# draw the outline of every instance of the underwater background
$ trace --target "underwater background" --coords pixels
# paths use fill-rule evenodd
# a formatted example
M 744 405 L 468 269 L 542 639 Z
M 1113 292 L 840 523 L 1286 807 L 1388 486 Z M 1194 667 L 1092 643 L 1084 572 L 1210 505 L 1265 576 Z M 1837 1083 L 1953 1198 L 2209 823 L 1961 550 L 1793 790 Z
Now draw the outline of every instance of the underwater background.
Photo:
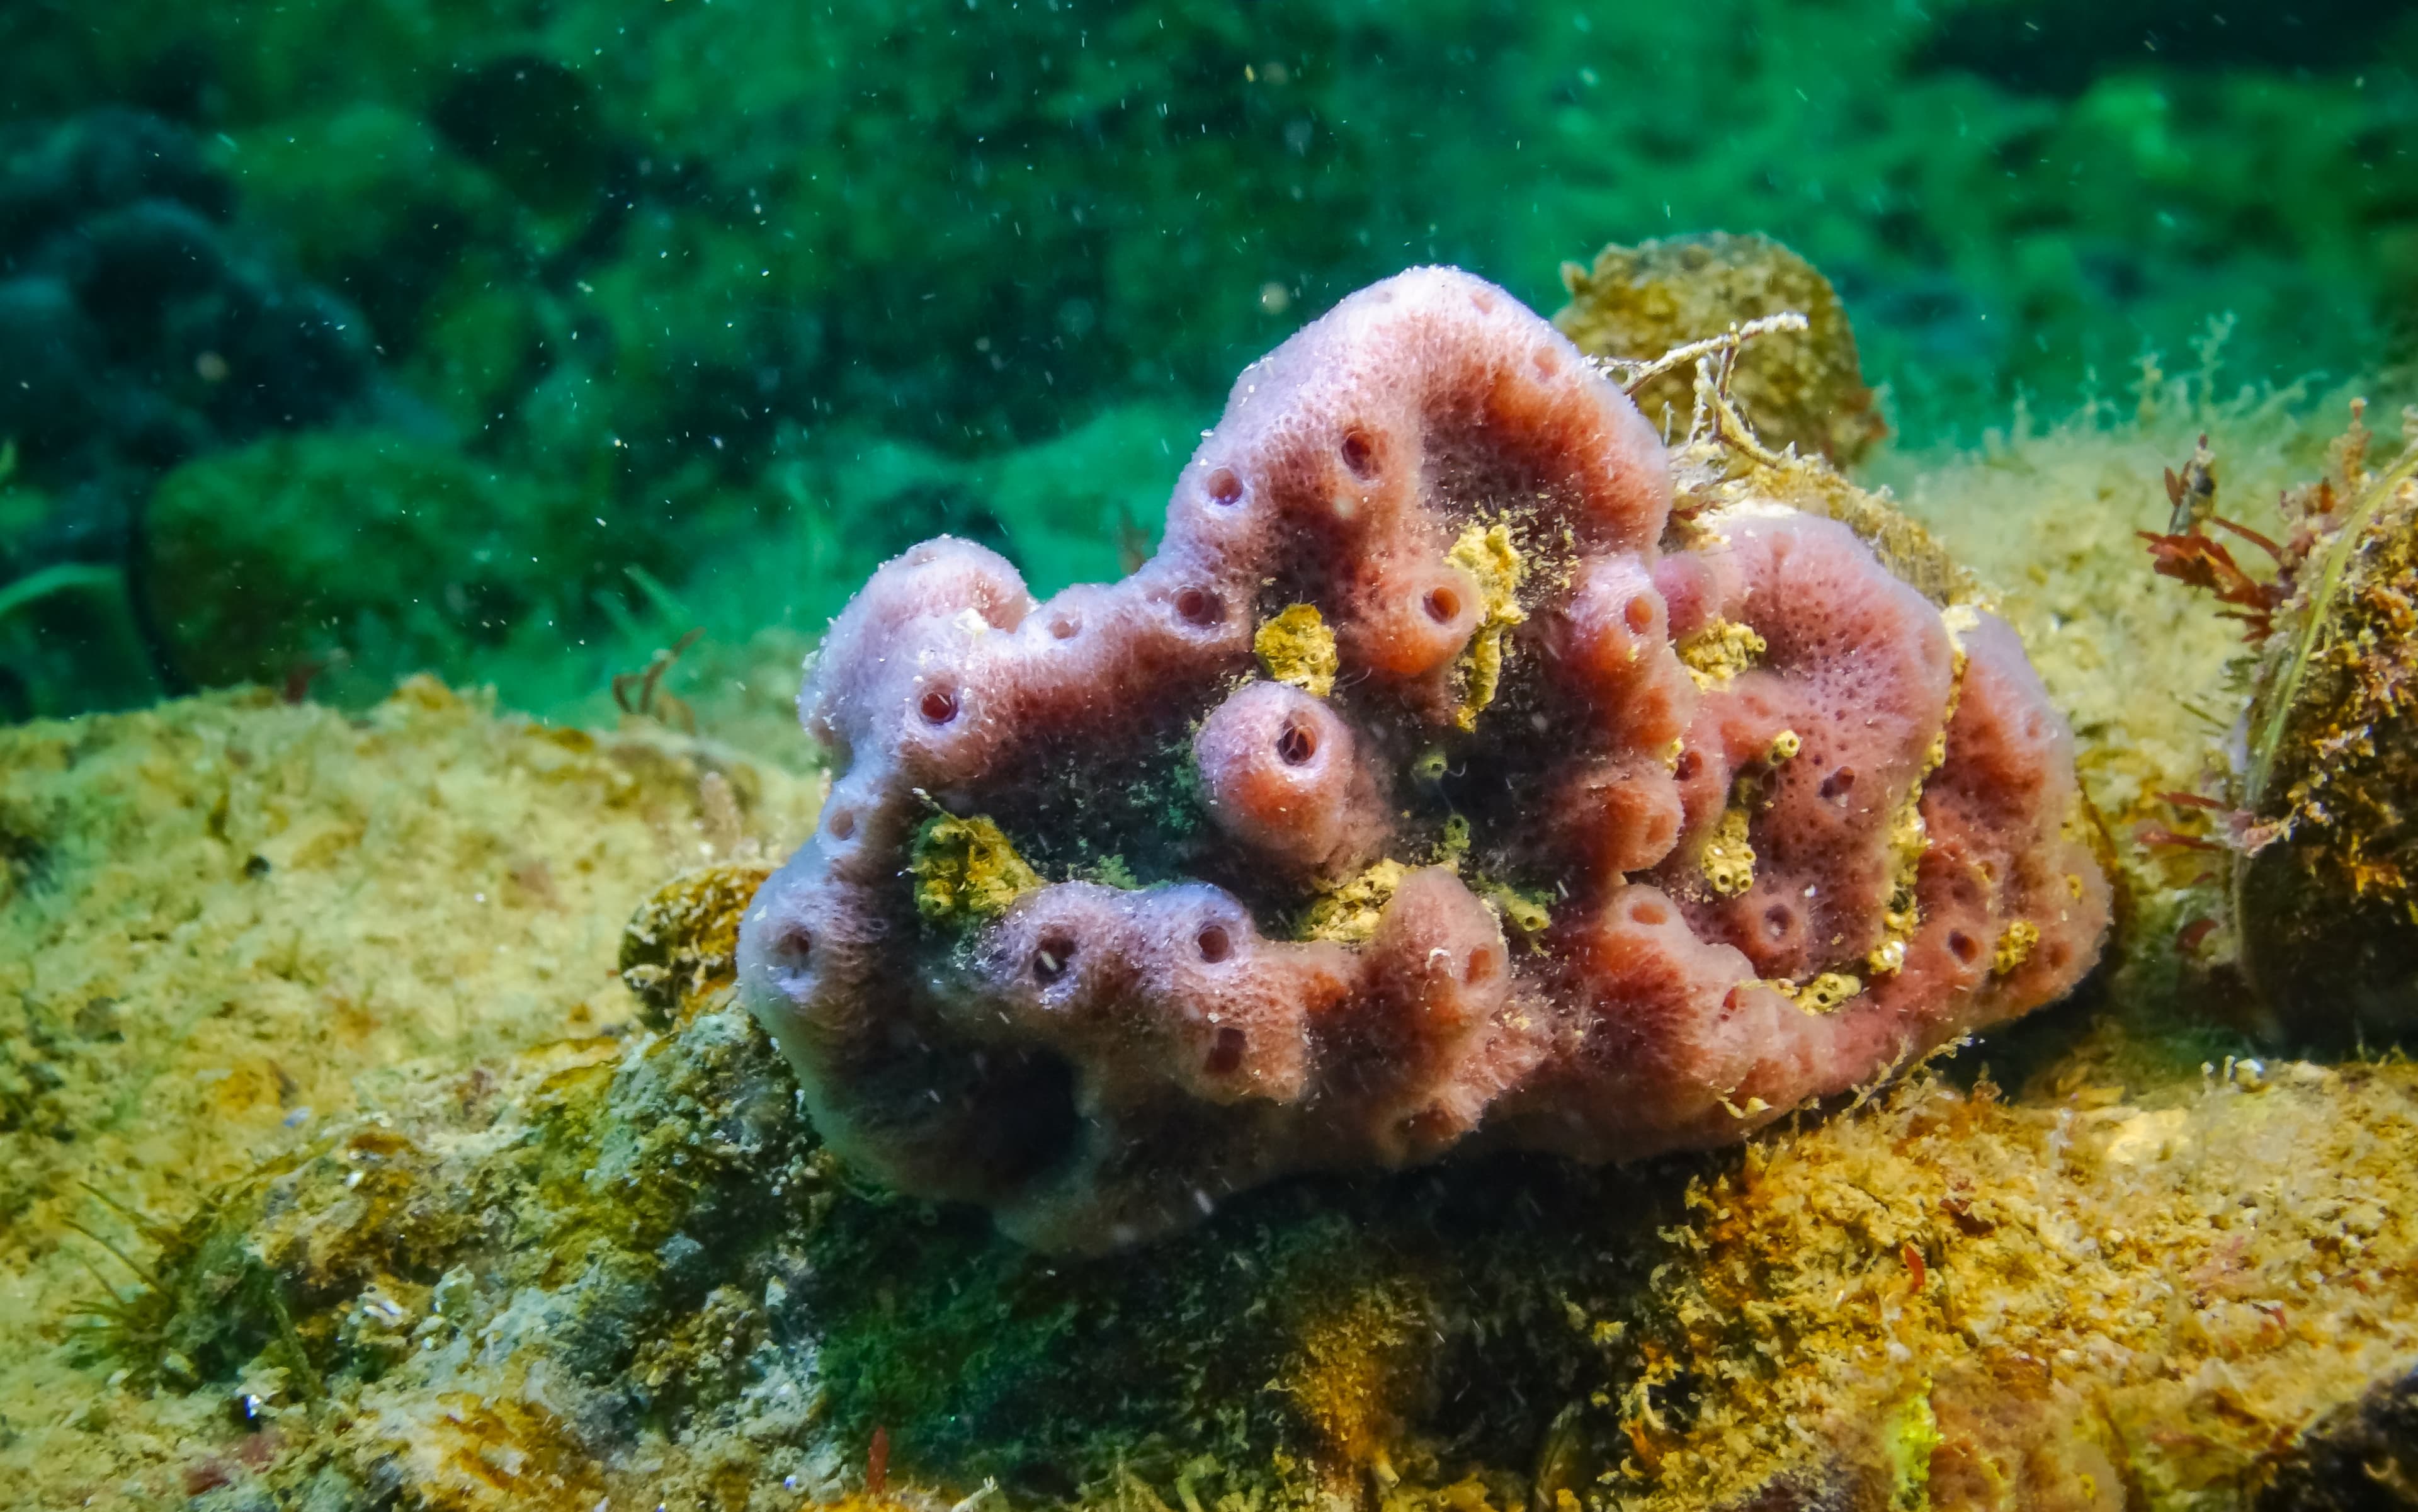
M 2392 0 L 1702 0 L 1696 4 L 1179 0 L 0 0 L 0 1505 L 244 1512 L 1114 1508 L 1114 1512 L 1847 1512 L 1976 1506 L 2173 1512 L 2418 1505 L 2418 1069 L 2399 1048 L 2418 1016 L 2418 6 Z M 832 775 L 798 726 L 799 669 L 879 565 L 942 532 L 1000 551 L 1038 595 L 1133 572 L 1236 375 L 1357 288 L 1429 262 L 1488 278 L 1599 358 L 1637 358 L 1788 309 L 1812 330 L 1757 336 L 1722 377 L 1755 435 L 1706 436 L 1673 374 L 1638 398 L 1690 466 L 1681 494 L 1841 520 L 1933 607 L 2003 616 L 2074 734 L 2087 843 L 2113 900 L 2102 962 L 2066 1000 L 1714 1152 L 1599 1168 L 1522 1153 L 1268 1184 L 1143 1250 L 1100 1259 L 1028 1251 L 977 1210 L 890 1192 L 835 1151 L 733 984 L 740 919 L 778 863 L 828 825 Z M 1003 832 L 966 827 L 961 878 L 1024 867 Z M 2325 641 L 2361 649 L 2341 680 L 2282 653 Z
M 1604 245 L 1718 230 L 1772 235 L 1838 287 L 1902 451 L 1918 455 L 2134 393 L 2144 367 L 2212 372 L 2223 388 L 2391 375 L 2418 296 L 2417 9 L 2379 0 L 2312 0 L 2229 11 L 2148 0 L 1829 0 L 1807 5 L 1118 4 L 1023 0 L 823 6 L 757 0 L 76 5 L 20 0 L 0 11 L 0 710 L 14 718 L 130 705 L 197 687 L 302 678 L 320 696 L 358 704 L 413 669 L 496 686 L 511 707 L 593 715 L 608 678 L 696 624 L 725 651 L 772 625 L 815 630 L 876 561 L 942 529 L 1006 549 L 1040 591 L 1110 575 L 1154 533 L 1165 489 L 1236 371 L 1350 289 L 1416 262 L 1458 263 L 1550 313 L 1561 266 Z

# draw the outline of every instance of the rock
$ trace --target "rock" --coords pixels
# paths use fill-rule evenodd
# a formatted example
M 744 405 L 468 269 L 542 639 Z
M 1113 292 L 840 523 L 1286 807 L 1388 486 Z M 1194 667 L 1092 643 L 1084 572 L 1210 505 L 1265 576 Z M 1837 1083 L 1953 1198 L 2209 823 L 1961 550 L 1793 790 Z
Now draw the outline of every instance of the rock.
M 1572 300 L 1553 316 L 1555 325 L 1589 356 L 1649 361 L 1682 344 L 1721 334 L 1733 324 L 1792 311 L 1807 317 L 1809 329 L 1764 336 L 1743 348 L 1734 379 L 1737 402 L 1766 443 L 1849 466 L 1889 433 L 1875 394 L 1862 381 L 1854 334 L 1838 296 L 1826 279 L 1802 257 L 1766 236 L 1713 233 L 1602 249 L 1591 267 L 1566 263 L 1562 276 Z M 1684 430 L 1693 407 L 1691 368 L 1650 380 L 1635 397 L 1647 419 L 1667 431 Z

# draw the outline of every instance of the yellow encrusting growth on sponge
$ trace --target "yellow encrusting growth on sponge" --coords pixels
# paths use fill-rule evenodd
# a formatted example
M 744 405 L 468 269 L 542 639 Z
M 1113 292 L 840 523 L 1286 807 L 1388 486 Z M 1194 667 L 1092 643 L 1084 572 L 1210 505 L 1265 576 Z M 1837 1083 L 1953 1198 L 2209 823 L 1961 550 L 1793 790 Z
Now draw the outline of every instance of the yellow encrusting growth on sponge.
M 1457 870 L 1461 859 L 1468 853 L 1472 841 L 1469 821 L 1465 816 L 1454 813 L 1446 818 L 1434 855 L 1435 863 L 1453 867 Z
M 2018 919 L 2009 924 L 2001 935 L 1994 953 L 1992 968 L 1994 973 L 2003 975 L 2016 970 L 2028 959 L 2040 938 L 2040 931 L 2037 925 L 2027 920 Z
M 1866 955 L 1866 966 L 1876 975 L 1890 975 L 1903 968 L 1906 946 L 1920 925 L 1921 914 L 1916 892 L 1920 865 L 1930 846 L 1929 830 L 1920 808 L 1924 781 L 1946 761 L 1946 726 L 1952 722 L 1961 695 L 1967 660 L 1961 636 L 1980 622 L 1971 606 L 1958 603 L 1942 610 L 1942 621 L 1949 634 L 1952 657 L 1952 678 L 1940 730 L 1927 748 L 1922 771 L 1891 815 L 1889 843 L 1891 863 L 1891 887 L 1884 910 L 1882 940 Z
M 1314 604 L 1297 602 L 1262 623 L 1254 635 L 1253 649 L 1269 678 L 1299 688 L 1312 696 L 1324 699 L 1332 693 L 1339 664 L 1335 634 Z
M 1474 730 L 1477 715 L 1492 703 L 1499 690 L 1507 629 L 1526 620 L 1526 614 L 1517 601 L 1517 591 L 1524 573 L 1524 562 L 1505 523 L 1492 525 L 1473 524 L 1461 534 L 1446 557 L 1477 580 L 1480 597 L 1478 623 L 1464 656 L 1465 693 L 1455 719 L 1462 730 Z
M 986 816 L 964 818 L 941 813 L 927 820 L 913 838 L 911 864 L 917 910 L 925 919 L 945 923 L 967 923 L 993 918 L 1004 912 L 1019 896 L 1043 885 L 1040 876 L 1020 856 L 997 824 Z
M 1734 804 L 1723 812 L 1711 836 L 1706 840 L 1699 864 L 1703 876 L 1717 893 L 1728 897 L 1742 893 L 1752 886 L 1756 857 L 1749 837 L 1749 817 L 1744 807 Z
M 1378 918 L 1409 870 L 1402 863 L 1383 858 L 1338 888 L 1318 897 L 1308 908 L 1302 925 L 1305 938 L 1352 944 L 1364 942 L 1374 935 Z
M 1890 975 L 1903 968 L 1906 944 L 1919 927 L 1921 919 L 1917 892 L 1920 864 L 1929 846 L 1928 830 L 1920 808 L 1921 790 L 1919 781 L 1892 813 L 1889 839 L 1891 871 L 1890 893 L 1883 911 L 1882 939 L 1866 956 L 1866 965 L 1875 974 Z
M 1699 689 L 1715 690 L 1727 686 L 1738 673 L 1754 666 L 1768 649 L 1768 643 L 1757 632 L 1743 623 L 1720 619 L 1679 641 L 1675 649 Z
M 1826 1014 L 1833 1012 L 1862 991 L 1864 984 L 1855 975 L 1834 971 L 1821 973 L 1800 985 L 1783 982 L 1773 984 L 1808 1013 Z
M 1551 913 L 1538 895 L 1499 882 L 1480 889 L 1480 898 L 1507 925 L 1519 934 L 1531 937 L 1541 935 L 1551 924 Z

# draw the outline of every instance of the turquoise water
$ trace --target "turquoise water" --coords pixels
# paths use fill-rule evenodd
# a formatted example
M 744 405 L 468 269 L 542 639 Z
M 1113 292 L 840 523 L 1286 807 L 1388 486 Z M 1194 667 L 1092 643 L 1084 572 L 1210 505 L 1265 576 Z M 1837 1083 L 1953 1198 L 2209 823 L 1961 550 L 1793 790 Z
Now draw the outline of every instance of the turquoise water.
M 0 713 L 69 713 L 244 680 L 357 700 L 422 667 L 542 710 L 570 709 L 694 623 L 728 644 L 769 623 L 810 633 L 880 557 L 944 528 L 1008 547 L 1039 588 L 1109 573 L 1153 529 L 1167 483 L 1237 369 L 1352 288 L 1416 262 L 1458 262 L 1551 312 L 1561 265 L 1607 244 L 1712 230 L 1768 232 L 1809 257 L 1840 288 L 1904 448 L 1967 444 L 2023 405 L 2045 416 L 2213 353 L 2231 382 L 2388 373 L 2418 296 L 2418 7 L 2330 0 L 2218 12 L 2168 1 L 1636 5 L 1327 0 L 1295 6 L 980 0 L 819 6 L 768 0 L 166 4 L 19 0 L 0 14 Z

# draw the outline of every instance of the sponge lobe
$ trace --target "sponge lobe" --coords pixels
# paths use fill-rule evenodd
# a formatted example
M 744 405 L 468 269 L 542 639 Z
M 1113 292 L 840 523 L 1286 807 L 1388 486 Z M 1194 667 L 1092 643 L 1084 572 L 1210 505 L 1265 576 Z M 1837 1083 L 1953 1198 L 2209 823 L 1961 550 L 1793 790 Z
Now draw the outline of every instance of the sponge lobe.
M 1504 292 L 1459 271 L 1428 267 L 1362 290 L 1247 370 L 1176 485 L 1160 550 L 1129 578 L 1034 603 L 1006 560 L 962 541 L 927 542 L 880 570 L 833 625 L 799 699 L 803 723 L 830 755 L 834 783 L 818 832 L 761 890 L 741 930 L 742 989 L 793 1065 L 820 1132 L 844 1157 L 907 1192 L 983 1202 L 1010 1234 L 1049 1249 L 1105 1250 L 1196 1220 L 1230 1195 L 1289 1171 L 1397 1168 L 1475 1139 L 1612 1160 L 1718 1142 L 2068 988 L 2091 963 L 2106 921 L 2106 889 L 2064 826 L 2074 796 L 2070 741 L 2011 634 L 1987 618 L 1950 622 L 1834 523 L 1760 505 L 1672 526 L 1672 479 L 1659 440 L 1620 390 Z M 939 876 L 970 832 L 1016 849 L 978 889 Z M 1257 632 L 1278 616 L 1332 677 L 1254 659 Z
M 1753 884 L 1740 894 L 1698 899 L 1687 909 L 1698 931 L 1737 946 L 1766 977 L 1790 977 L 1860 959 L 1880 945 L 1901 846 L 1920 846 L 1894 818 L 1917 794 L 1956 687 L 1956 651 L 1939 612 L 1921 593 L 1875 568 L 1868 549 L 1837 522 L 1794 515 L 1725 524 L 1720 575 L 1727 587 L 1712 606 L 1714 617 L 1750 628 L 1766 645 L 1759 664 L 1702 700 L 1687 745 L 1704 757 L 1691 817 L 1698 835 L 1737 799 L 1741 776 L 1752 786 L 1745 801 L 1755 808 Z
M 1244 684 L 1207 718 L 1194 742 L 1205 808 L 1225 834 L 1251 857 L 1293 874 L 1340 878 L 1372 860 L 1386 835 L 1386 818 L 1375 775 L 1359 761 L 1353 728 L 1324 703 L 1288 684 L 1261 681 Z

